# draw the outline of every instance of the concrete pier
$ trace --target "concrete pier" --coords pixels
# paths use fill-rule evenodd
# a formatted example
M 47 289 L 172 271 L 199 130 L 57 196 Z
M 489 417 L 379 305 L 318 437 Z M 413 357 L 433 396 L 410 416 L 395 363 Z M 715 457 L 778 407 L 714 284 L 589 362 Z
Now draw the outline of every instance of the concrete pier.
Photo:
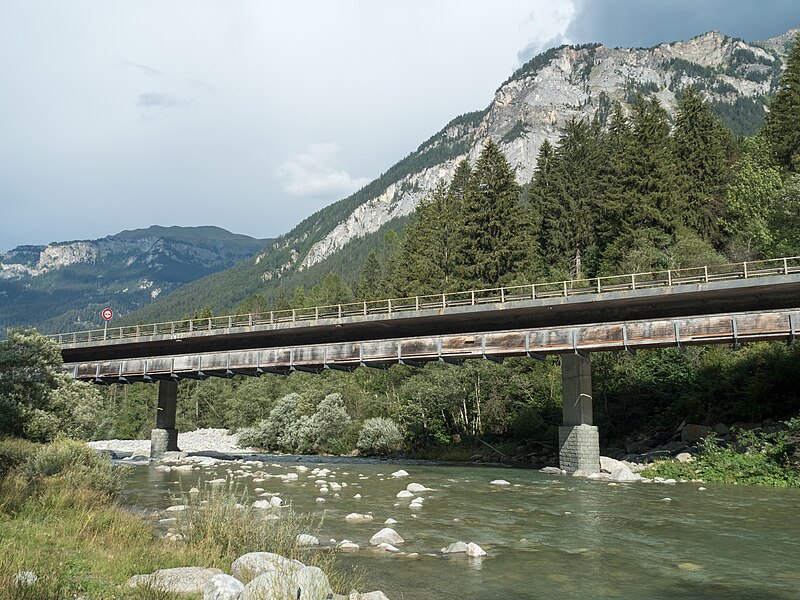
M 175 426 L 176 417 L 178 382 L 170 380 L 163 380 L 159 382 L 157 413 L 156 418 L 156 428 L 151 431 L 151 446 L 150 459 L 161 459 L 166 451 L 179 451 L 177 443 L 178 432 Z
M 589 358 L 578 354 L 562 354 L 561 358 L 562 370 L 563 424 L 559 429 L 559 459 L 560 467 L 569 472 L 584 474 L 599 472 L 599 438 L 597 429 L 592 423 L 591 363 Z

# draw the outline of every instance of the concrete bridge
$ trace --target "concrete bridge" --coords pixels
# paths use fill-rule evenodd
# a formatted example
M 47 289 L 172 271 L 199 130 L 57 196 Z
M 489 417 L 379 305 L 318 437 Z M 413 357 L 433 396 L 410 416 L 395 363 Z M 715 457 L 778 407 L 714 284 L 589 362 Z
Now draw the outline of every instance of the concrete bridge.
M 800 257 L 443 294 L 253 314 L 118 327 L 50 336 L 60 342 L 66 369 L 74 378 L 101 384 L 159 381 L 159 405 L 152 443 L 153 456 L 178 447 L 175 417 L 178 380 L 302 371 L 318 373 L 326 369 L 351 370 L 360 367 L 387 368 L 393 364 L 421 365 L 433 361 L 458 364 L 468 359 L 502 360 L 512 355 L 541 359 L 550 354 L 560 355 L 563 381 L 563 425 L 558 429 L 561 468 L 591 472 L 599 470 L 598 430 L 592 425 L 591 351 L 618 351 L 724 343 L 735 345 L 756 341 L 794 341 L 800 321 Z

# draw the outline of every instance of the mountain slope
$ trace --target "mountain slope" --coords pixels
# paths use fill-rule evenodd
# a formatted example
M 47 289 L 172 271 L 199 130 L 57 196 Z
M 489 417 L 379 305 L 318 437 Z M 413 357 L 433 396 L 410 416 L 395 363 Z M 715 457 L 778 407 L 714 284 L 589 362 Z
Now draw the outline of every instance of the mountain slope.
M 232 233 L 216 227 L 153 227 L 126 231 L 97 240 L 55 243 L 44 246 L 21 246 L 6 253 L 0 253 L 0 327 L 6 327 L 36 324 L 43 332 L 79 328 L 100 324 L 99 311 L 109 305 L 122 314 L 135 310 L 188 282 L 229 267 L 253 255 L 266 241 Z
M 785 55 L 796 30 L 776 38 L 752 44 L 713 31 L 687 41 L 646 48 L 626 49 L 592 45 L 553 48 L 527 62 L 499 87 L 489 108 L 456 118 L 416 150 L 357 193 L 312 215 L 257 255 L 232 269 L 181 289 L 166 298 L 160 298 L 135 318 L 145 320 L 175 317 L 207 301 L 215 311 L 229 310 L 245 297 L 257 292 L 271 296 L 277 288 L 316 284 L 337 263 L 345 276 L 354 277 L 368 250 L 378 245 L 377 232 L 409 214 L 439 181 L 449 179 L 460 159 L 474 160 L 487 138 L 496 141 L 516 169 L 519 182 L 526 183 L 533 173 L 537 151 L 544 140 L 557 141 L 561 127 L 572 117 L 605 120 L 614 102 L 630 103 L 637 94 L 658 98 L 671 115 L 684 88 L 696 87 L 726 124 L 739 134 L 752 134 L 762 125 L 767 101 L 775 93 Z

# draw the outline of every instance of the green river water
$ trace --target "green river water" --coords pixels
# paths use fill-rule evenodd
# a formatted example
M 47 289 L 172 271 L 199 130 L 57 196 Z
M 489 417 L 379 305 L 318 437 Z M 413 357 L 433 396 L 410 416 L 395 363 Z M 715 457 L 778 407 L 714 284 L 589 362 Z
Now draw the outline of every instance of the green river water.
M 601 599 L 612 598 L 639 599 L 714 598 L 729 600 L 800 599 L 800 491 L 705 484 L 706 491 L 699 491 L 700 484 L 619 484 L 545 475 L 529 470 L 458 465 L 353 462 L 269 457 L 263 467 L 226 462 L 185 473 L 156 471 L 152 466 L 135 467 L 124 501 L 141 509 L 164 509 L 172 503 L 171 495 L 214 478 L 235 477 L 252 492 L 257 486 L 279 495 L 296 510 L 325 516 L 318 538 L 327 545 L 329 538 L 352 540 L 363 547 L 358 553 L 344 554 L 344 563 L 363 566 L 367 573 L 366 590 L 381 589 L 393 600 L 471 598 Z M 347 484 L 334 499 L 332 489 L 321 504 L 314 499 L 322 496 L 309 470 L 292 483 L 272 478 L 258 484 L 236 472 L 294 473 L 297 464 L 330 468 L 329 480 Z M 416 559 L 363 549 L 389 516 L 399 522 L 391 526 L 405 539 L 402 551 L 421 553 Z M 474 560 L 463 555 L 424 556 L 456 541 L 477 542 L 489 556 Z M 410 482 L 420 483 L 434 490 L 417 494 L 425 498 L 422 509 L 409 510 L 409 500 L 395 497 Z M 343 518 L 350 512 L 374 513 L 373 523 L 347 523 Z M 397 480 L 389 474 L 402 468 L 411 476 Z M 489 483 L 502 478 L 513 485 L 498 487 Z

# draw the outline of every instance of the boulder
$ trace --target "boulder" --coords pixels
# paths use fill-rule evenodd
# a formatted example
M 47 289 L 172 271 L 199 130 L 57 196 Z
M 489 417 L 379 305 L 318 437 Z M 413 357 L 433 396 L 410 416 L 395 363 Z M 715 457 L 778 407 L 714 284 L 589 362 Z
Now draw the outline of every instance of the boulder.
M 177 594 L 194 594 L 203 593 L 206 584 L 214 577 L 222 573 L 220 569 L 199 567 L 180 567 L 158 570 L 151 574 L 135 575 L 130 578 L 127 583 L 129 587 L 145 586 L 159 591 Z
M 621 461 L 611 458 L 604 456 L 600 456 L 600 468 L 601 472 L 610 473 L 616 470 L 623 468 L 627 468 Z
M 396 524 L 399 522 L 392 518 L 387 518 L 384 522 L 385 525 L 391 525 Z
M 211 578 L 206 584 L 203 589 L 203 600 L 238 600 L 241 594 L 244 589 L 244 585 L 237 579 L 227 574 L 218 574 Z
M 467 548 L 466 552 L 468 556 L 473 557 L 479 557 L 486 556 L 487 553 L 478 545 L 473 542 L 467 543 Z
M 174 505 L 165 509 L 166 512 L 181 512 L 190 508 L 186 505 Z
M 400 552 L 400 549 L 393 545 L 389 543 L 381 543 L 376 546 L 376 549 L 383 550 L 389 552 L 396 553 Z
M 258 509 L 270 509 L 271 505 L 269 500 L 258 500 L 253 502 L 252 507 Z
M 311 547 L 319 545 L 319 539 L 313 535 L 307 534 L 298 534 L 296 537 L 296 542 L 298 546 L 305 547 Z
M 446 554 L 465 553 L 468 551 L 468 544 L 462 541 L 457 541 L 459 542 L 452 543 L 448 546 L 441 549 L 442 554 Z
M 681 431 L 681 440 L 684 444 L 691 443 L 695 443 L 706 437 L 711 431 L 708 426 L 696 424 L 686 424 Z
M 397 499 L 398 498 L 406 498 L 413 497 L 414 495 L 415 494 L 407 490 L 402 490 L 396 494 Z
M 406 477 L 409 476 L 409 473 L 402 469 L 399 470 L 394 472 L 391 475 L 396 478 Z
M 390 600 L 382 591 L 372 591 L 374 592 L 363 593 L 358 596 L 358 600 Z
M 355 513 L 349 513 L 345 518 L 346 521 L 351 522 L 368 522 L 373 520 L 373 516 L 369 514 Z
M 684 452 L 677 454 L 675 458 L 678 462 L 685 463 L 692 462 L 693 458 L 691 454 L 687 452 Z
M 342 540 L 337 546 L 338 549 L 343 551 L 350 552 L 357 551 L 360 549 L 359 545 L 349 540 Z
M 540 473 L 552 475 L 560 475 L 566 473 L 558 467 L 548 466 L 538 470 Z
M 430 489 L 421 484 L 417 483 L 411 483 L 407 485 L 406 490 L 414 494 L 426 491 L 431 491 Z
M 621 467 L 615 470 L 610 473 L 610 478 L 612 481 L 619 482 L 638 481 L 641 480 L 641 475 L 637 474 L 632 471 L 625 465 L 621 465 Z
M 490 482 L 490 485 L 502 486 L 506 486 L 511 485 L 508 481 L 502 479 L 498 479 Z
M 246 584 L 261 574 L 269 572 L 287 573 L 304 567 L 304 565 L 298 561 L 289 559 L 274 553 L 266 552 L 252 552 L 241 556 L 232 563 L 231 568 L 231 574 L 240 581 Z
M 294 599 L 303 600 L 317 600 L 321 598 L 327 598 L 332 592 L 329 582 L 322 570 L 317 567 L 304 567 L 285 573 L 274 571 L 265 572 L 248 583 L 240 596 L 240 600 Z
M 404 540 L 394 529 L 386 527 L 375 534 L 370 538 L 370 545 L 377 546 L 383 543 L 387 543 L 392 545 L 396 545 L 404 543 Z
M 281 507 L 282 503 L 282 499 L 278 496 L 274 496 L 270 498 L 269 503 L 273 508 L 277 508 Z

